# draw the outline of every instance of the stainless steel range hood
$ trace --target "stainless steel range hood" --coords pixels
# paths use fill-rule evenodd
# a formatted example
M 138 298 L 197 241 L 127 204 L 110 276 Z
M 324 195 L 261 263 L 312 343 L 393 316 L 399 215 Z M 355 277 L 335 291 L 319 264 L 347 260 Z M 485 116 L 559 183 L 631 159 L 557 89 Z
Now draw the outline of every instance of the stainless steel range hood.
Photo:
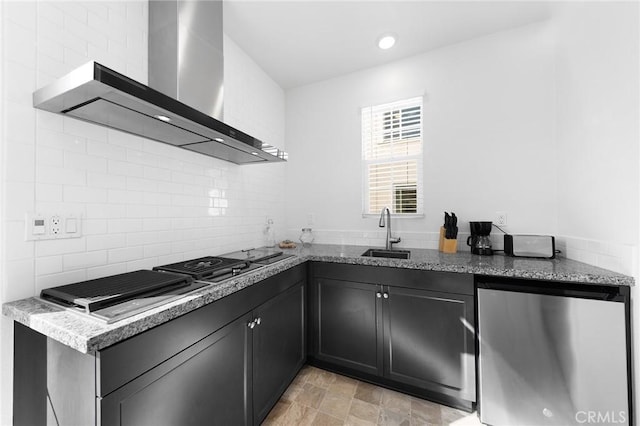
M 217 68 L 222 70 L 221 53 L 202 51 L 202 45 L 207 46 L 199 35 L 188 37 L 184 35 L 197 25 L 209 24 L 209 33 L 211 22 L 203 18 L 199 5 L 211 6 L 223 2 L 171 1 L 150 1 L 149 79 L 159 90 L 142 84 L 96 62 L 89 62 L 49 85 L 37 90 L 33 95 L 34 107 L 94 123 L 239 164 L 286 161 L 286 153 L 228 125 L 213 116 L 221 118 L 222 102 L 216 96 L 221 95 L 221 76 L 204 76 L 196 58 L 212 57 L 219 58 Z M 192 64 L 187 63 L 184 51 L 171 51 L 171 46 L 184 50 L 188 44 Z M 199 90 L 192 85 L 203 79 L 207 79 Z M 211 99 L 203 101 L 202 93 L 211 91 Z M 188 15 L 188 22 L 181 23 L 181 16 Z M 222 32 L 220 24 L 218 38 L 222 42 Z M 190 89 L 183 88 L 185 82 L 192 84 Z M 176 81 L 176 88 L 169 87 L 172 80 Z M 166 63 L 173 63 L 174 69 L 168 69 Z

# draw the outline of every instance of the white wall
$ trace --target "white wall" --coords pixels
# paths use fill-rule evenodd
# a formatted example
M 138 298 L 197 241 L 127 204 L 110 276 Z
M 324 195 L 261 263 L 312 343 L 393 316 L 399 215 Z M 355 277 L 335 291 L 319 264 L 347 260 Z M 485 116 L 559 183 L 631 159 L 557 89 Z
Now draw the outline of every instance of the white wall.
M 284 222 L 283 191 L 285 166 L 281 164 L 238 166 L 166 145 L 35 109 L 31 105 L 31 92 L 92 58 L 143 83 L 147 81 L 147 1 L 105 2 L 2 2 L 3 86 L 2 104 L 0 184 L 3 188 L 0 213 L 2 236 L 0 266 L 1 302 L 37 295 L 42 288 L 128 271 L 207 254 L 215 254 L 261 244 L 266 216 L 270 215 L 281 228 Z M 284 149 L 284 92 L 229 39 L 225 39 L 225 113 L 228 123 Z M 79 211 L 85 216 L 83 238 L 69 240 L 24 242 L 24 213 L 35 210 L 45 213 Z M 0 424 L 9 424 L 11 417 L 12 355 L 12 322 L 1 318 Z
M 638 245 L 639 210 L 638 159 L 640 134 L 638 118 L 640 114 L 639 89 L 639 6 L 637 2 L 571 2 L 555 4 L 553 8 L 553 22 L 557 40 L 557 90 L 558 202 L 558 234 L 565 237 L 568 242 L 568 255 L 583 261 L 629 274 L 633 273 L 633 246 Z
M 553 233 L 557 227 L 554 122 L 555 115 L 554 54 L 552 34 L 547 23 L 540 23 L 476 39 L 389 64 L 287 91 L 286 140 L 291 159 L 288 164 L 287 195 L 287 221 L 290 237 L 297 237 L 302 226 L 307 224 L 308 212 L 314 215 L 314 229 L 317 241 L 381 245 L 385 230 L 378 231 L 377 217 L 362 218 L 361 171 L 360 107 L 424 94 L 424 196 L 425 218 L 393 220 L 393 227 L 404 241 L 399 246 L 436 248 L 439 227 L 443 220 L 443 211 L 454 211 L 460 218 L 461 232 L 468 232 L 468 220 L 493 220 L 496 211 L 506 211 L 511 232 Z

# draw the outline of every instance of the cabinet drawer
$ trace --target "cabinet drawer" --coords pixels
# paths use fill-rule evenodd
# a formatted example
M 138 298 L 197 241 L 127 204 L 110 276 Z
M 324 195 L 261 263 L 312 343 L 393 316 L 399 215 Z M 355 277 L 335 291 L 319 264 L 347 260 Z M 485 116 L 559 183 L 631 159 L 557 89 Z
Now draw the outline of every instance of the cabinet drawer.
M 385 285 L 451 293 L 474 295 L 474 283 L 472 274 L 433 271 L 373 266 L 314 262 L 312 266 L 314 276 L 340 280 Z

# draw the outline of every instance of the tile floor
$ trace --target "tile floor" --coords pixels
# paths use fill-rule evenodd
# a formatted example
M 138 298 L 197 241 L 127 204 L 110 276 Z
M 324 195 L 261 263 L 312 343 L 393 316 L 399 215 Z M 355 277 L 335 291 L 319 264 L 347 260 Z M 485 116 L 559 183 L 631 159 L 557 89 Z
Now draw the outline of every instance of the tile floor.
M 410 396 L 310 366 L 305 365 L 265 420 L 263 425 L 296 425 L 330 426 L 337 425 L 400 425 L 404 426 L 423 425 L 432 425 L 477 426 L 481 425 L 475 413 L 469 413 Z

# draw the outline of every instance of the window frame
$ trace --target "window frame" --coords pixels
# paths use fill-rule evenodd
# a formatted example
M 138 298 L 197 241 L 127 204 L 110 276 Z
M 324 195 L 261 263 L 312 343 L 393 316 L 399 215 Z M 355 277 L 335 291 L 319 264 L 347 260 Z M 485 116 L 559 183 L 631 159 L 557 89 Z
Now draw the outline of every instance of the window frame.
M 391 202 L 389 206 L 393 218 L 411 218 L 424 217 L 424 186 L 423 182 L 424 152 L 424 96 L 416 96 L 391 102 L 363 107 L 360 109 L 361 117 L 360 127 L 361 137 L 361 183 L 362 217 L 378 217 L 381 212 L 369 212 L 370 191 L 369 176 L 369 169 L 370 165 L 399 163 L 405 161 L 416 161 L 416 213 L 395 213 L 396 197 L 395 187 L 408 185 L 403 183 L 392 183 Z M 377 113 L 384 116 L 385 111 L 410 108 L 416 105 L 420 106 L 420 122 L 419 126 L 420 132 L 420 148 L 416 154 L 399 156 L 392 155 L 386 158 L 367 159 L 366 152 L 372 139 L 371 133 L 367 134 L 365 126 L 365 113 L 371 116 L 374 109 L 387 108 Z M 383 141 L 385 136 L 379 133 Z

